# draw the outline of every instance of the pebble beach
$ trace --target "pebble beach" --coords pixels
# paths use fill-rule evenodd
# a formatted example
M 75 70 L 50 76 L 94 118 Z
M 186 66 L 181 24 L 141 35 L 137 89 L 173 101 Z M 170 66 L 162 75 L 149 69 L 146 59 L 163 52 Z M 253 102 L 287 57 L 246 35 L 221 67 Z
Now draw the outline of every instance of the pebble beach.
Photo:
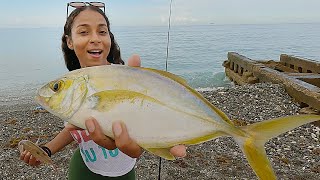
M 35 110 L 38 105 L 34 102 L 33 97 L 36 87 L 27 87 L 14 94 L 0 90 L 0 132 L 0 179 L 6 180 L 27 179 L 44 179 L 48 180 L 67 179 L 69 161 L 77 145 L 73 143 L 51 157 L 57 167 L 56 171 L 48 166 L 41 166 L 36 168 L 30 167 L 20 160 L 17 144 L 20 140 L 26 139 L 36 142 L 40 137 L 40 143 L 44 143 L 52 139 L 63 127 L 63 122 L 58 118 L 48 113 Z M 255 175 L 235 141 L 229 137 L 223 137 L 197 145 L 188 146 L 186 157 L 172 161 L 162 160 L 160 178 L 164 180 L 174 180 L 179 179 L 188 180 L 201 179 L 258 179 Z M 297 103 L 289 96 L 281 85 L 265 83 L 261 84 L 226 87 L 211 91 L 205 91 L 199 92 L 208 100 L 226 114 L 236 125 L 241 126 L 273 118 L 299 114 L 301 109 Z M 265 146 L 268 157 L 271 162 L 278 179 L 301 179 L 315 180 L 320 179 L 320 128 L 312 124 L 306 124 L 272 139 L 267 142 Z M 158 179 L 159 173 L 159 158 L 146 152 L 138 159 L 136 166 L 137 180 L 143 180 Z

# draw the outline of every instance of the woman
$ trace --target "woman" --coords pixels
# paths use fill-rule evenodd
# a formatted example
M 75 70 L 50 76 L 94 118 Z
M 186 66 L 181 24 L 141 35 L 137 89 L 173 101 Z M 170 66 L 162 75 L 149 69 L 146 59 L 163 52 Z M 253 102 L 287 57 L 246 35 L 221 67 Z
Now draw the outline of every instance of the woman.
M 107 179 L 111 178 L 122 179 L 135 179 L 135 174 L 134 167 L 136 160 L 142 153 L 142 149 L 128 135 L 125 125 L 119 122 L 113 124 L 113 132 L 116 140 L 110 139 L 103 134 L 96 120 L 92 118 L 86 121 L 86 127 L 88 131 L 78 129 L 70 124 L 67 124 L 63 130 L 52 140 L 46 144 L 43 148 L 49 155 L 54 154 L 70 143 L 75 139 L 79 144 L 79 148 L 74 154 L 71 160 L 69 170 L 69 175 L 68 179 Z M 124 64 L 120 55 L 120 50 L 114 39 L 113 35 L 110 31 L 110 24 L 107 17 L 102 10 L 94 6 L 84 6 L 74 10 L 67 19 L 64 29 L 64 33 L 62 37 L 62 48 L 67 68 L 71 71 L 76 69 L 93 66 L 116 64 Z M 37 166 L 41 163 L 38 160 L 31 156 L 30 152 L 25 151 L 20 155 L 20 159 L 32 166 Z M 171 153 L 178 157 L 183 157 L 186 153 L 185 146 L 182 145 L 171 148 Z M 138 55 L 134 55 L 128 60 L 128 64 L 132 66 L 140 66 L 140 59 Z

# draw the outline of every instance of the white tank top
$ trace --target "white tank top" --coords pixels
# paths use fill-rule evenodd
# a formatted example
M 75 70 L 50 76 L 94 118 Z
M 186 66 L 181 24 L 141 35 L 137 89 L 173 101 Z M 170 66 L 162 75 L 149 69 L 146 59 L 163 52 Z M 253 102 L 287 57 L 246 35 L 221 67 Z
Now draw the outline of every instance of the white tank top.
M 123 153 L 119 149 L 109 150 L 104 148 L 100 146 L 90 139 L 89 134 L 86 130 L 76 130 L 71 132 L 72 137 L 73 136 L 74 140 L 78 142 L 80 150 L 81 155 L 87 167 L 93 172 L 104 176 L 115 177 L 121 176 L 126 174 L 133 169 L 134 165 L 135 167 L 136 159 L 132 158 Z

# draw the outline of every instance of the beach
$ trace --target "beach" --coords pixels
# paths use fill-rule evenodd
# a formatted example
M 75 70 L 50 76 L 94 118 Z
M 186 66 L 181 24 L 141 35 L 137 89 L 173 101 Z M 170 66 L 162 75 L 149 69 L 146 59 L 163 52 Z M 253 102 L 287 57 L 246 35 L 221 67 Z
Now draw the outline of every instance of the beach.
M 21 139 L 27 139 L 35 142 L 40 137 L 40 143 L 44 143 L 52 139 L 63 127 L 63 122 L 58 118 L 50 114 L 35 110 L 38 105 L 34 102 L 33 97 L 36 87 L 26 87 L 13 95 L 8 92 L 1 92 L 0 99 L 0 120 L 1 125 L 0 142 L 0 179 L 47 179 L 67 179 L 69 161 L 74 151 L 77 147 L 76 143 L 73 143 L 51 157 L 57 167 L 56 171 L 48 166 L 41 166 L 37 168 L 30 167 L 20 160 L 17 144 Z M 235 141 L 229 137 L 222 137 L 211 141 L 197 145 L 188 146 L 186 157 L 172 161 L 162 160 L 161 167 L 161 180 L 191 179 L 258 179 L 255 175 Z M 210 91 L 201 92 L 208 100 L 222 111 L 237 125 L 241 126 L 273 118 L 298 114 L 301 109 L 297 103 L 287 94 L 281 85 L 265 83 L 261 84 L 225 87 Z M 265 145 L 268 157 L 271 162 L 278 179 L 302 179 L 315 180 L 320 178 L 320 128 L 310 124 L 306 124 L 270 140 Z M 158 178 L 159 158 L 145 151 L 136 163 L 137 179 L 148 180 Z

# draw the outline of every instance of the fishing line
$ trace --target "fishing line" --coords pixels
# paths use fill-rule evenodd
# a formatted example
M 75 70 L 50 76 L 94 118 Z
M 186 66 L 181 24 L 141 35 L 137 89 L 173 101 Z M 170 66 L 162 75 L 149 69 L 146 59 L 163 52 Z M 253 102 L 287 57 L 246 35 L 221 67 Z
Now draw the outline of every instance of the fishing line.
M 172 1 L 174 0 L 170 0 L 170 8 L 169 13 L 168 26 L 167 41 L 166 56 L 166 71 L 168 71 L 168 64 L 169 50 L 170 34 L 171 26 L 171 22 L 172 6 Z
M 166 71 L 168 71 L 168 65 L 169 49 L 170 36 L 171 24 L 171 20 L 172 8 L 172 4 L 173 0 L 170 0 L 169 16 L 168 21 L 168 25 L 167 40 L 166 56 Z M 159 157 L 159 163 L 158 176 L 158 180 L 161 180 L 161 173 L 162 159 L 163 158 Z

